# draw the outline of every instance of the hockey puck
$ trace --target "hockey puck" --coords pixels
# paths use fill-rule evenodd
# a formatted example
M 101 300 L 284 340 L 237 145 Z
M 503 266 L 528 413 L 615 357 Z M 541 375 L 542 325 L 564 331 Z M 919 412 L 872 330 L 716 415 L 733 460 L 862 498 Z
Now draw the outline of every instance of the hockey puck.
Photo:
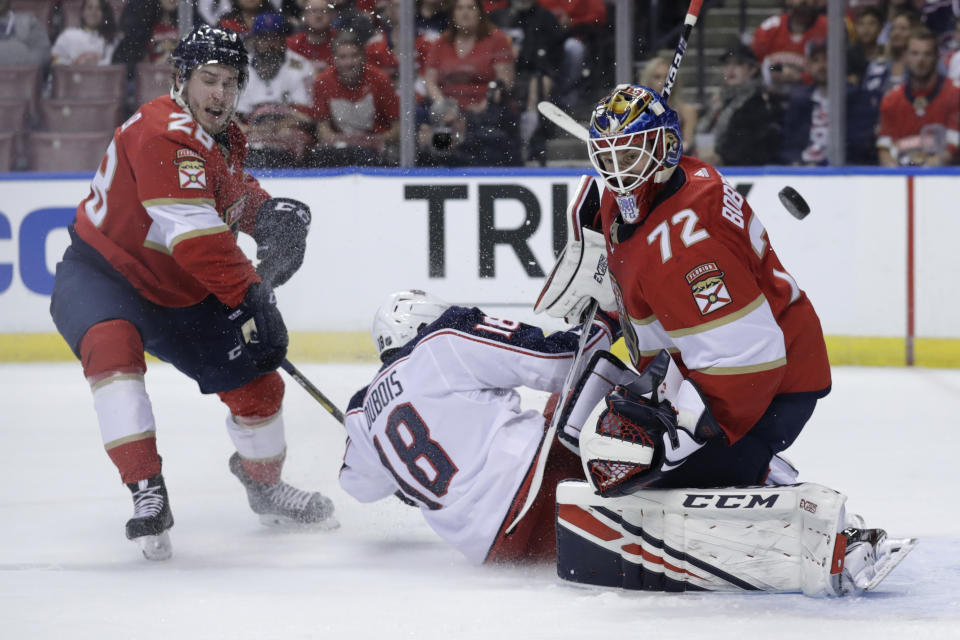
M 799 220 L 804 219 L 810 212 L 810 207 L 801 195 L 793 188 L 786 186 L 779 191 L 778 195 L 780 200 L 783 205 L 792 216 Z

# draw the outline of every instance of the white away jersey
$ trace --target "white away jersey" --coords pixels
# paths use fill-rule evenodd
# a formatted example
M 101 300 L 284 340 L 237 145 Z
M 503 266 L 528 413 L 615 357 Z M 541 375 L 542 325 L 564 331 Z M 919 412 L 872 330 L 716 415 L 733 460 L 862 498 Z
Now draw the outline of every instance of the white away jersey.
M 340 479 L 341 487 L 361 502 L 375 501 L 399 491 L 418 503 L 429 526 L 476 564 L 483 562 L 539 449 L 547 425 L 541 412 L 522 409 L 516 387 L 525 386 L 548 392 L 559 392 L 576 351 L 579 331 L 558 332 L 545 338 L 540 328 L 486 316 L 477 308 L 452 307 L 381 368 L 371 384 L 354 395 L 348 407 L 345 421 L 348 437 Z M 597 320 L 586 349 L 608 349 L 613 335 L 605 322 Z

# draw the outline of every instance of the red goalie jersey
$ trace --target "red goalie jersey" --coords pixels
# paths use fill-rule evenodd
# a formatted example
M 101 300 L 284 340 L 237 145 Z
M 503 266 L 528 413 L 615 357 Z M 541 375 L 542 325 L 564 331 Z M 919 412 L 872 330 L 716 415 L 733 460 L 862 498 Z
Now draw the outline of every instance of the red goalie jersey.
M 182 307 L 196 304 L 212 293 L 229 306 L 240 304 L 250 283 L 260 280 L 251 263 L 237 245 L 233 229 L 253 233 L 257 208 L 270 197 L 243 169 L 246 141 L 235 122 L 230 123 L 222 139 L 215 140 L 169 97 L 160 97 L 148 103 L 117 129 L 91 185 L 91 194 L 78 206 L 75 227 L 80 237 L 99 251 L 146 299 L 163 306 Z
M 684 373 L 698 384 L 731 444 L 746 434 L 763 414 L 776 394 L 811 392 L 826 395 L 832 382 L 820 322 L 809 300 L 777 258 L 762 225 L 742 196 L 712 166 L 684 156 L 674 173 L 655 198 L 648 216 L 636 225 L 617 224 L 619 211 L 615 198 L 595 180 L 582 182 L 580 201 L 590 189 L 601 188 L 600 211 L 607 247 L 610 273 L 618 303 L 625 340 L 635 366 L 640 370 L 662 349 L 668 349 Z

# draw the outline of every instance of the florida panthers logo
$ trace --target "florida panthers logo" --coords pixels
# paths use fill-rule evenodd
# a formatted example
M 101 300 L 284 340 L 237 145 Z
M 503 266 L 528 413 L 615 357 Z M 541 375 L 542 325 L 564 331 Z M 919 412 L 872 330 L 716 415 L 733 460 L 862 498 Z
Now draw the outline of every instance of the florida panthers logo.
M 181 189 L 206 189 L 205 159 L 198 153 L 190 149 L 178 149 L 174 162 L 178 168 L 178 178 Z
M 686 274 L 686 279 L 691 288 L 694 299 L 702 315 L 706 315 L 719 309 L 732 302 L 732 298 L 727 289 L 724 280 L 724 272 L 719 269 L 716 263 L 710 262 L 698 266 Z

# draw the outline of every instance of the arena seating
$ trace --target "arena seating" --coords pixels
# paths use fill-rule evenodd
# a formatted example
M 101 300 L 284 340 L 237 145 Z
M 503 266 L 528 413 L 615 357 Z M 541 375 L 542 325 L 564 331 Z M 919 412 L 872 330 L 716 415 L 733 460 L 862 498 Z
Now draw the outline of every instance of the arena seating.
M 30 155 L 31 167 L 35 170 L 58 172 L 92 172 L 97 169 L 112 138 L 112 131 L 102 132 L 74 132 L 70 133 L 35 131 L 30 133 Z

